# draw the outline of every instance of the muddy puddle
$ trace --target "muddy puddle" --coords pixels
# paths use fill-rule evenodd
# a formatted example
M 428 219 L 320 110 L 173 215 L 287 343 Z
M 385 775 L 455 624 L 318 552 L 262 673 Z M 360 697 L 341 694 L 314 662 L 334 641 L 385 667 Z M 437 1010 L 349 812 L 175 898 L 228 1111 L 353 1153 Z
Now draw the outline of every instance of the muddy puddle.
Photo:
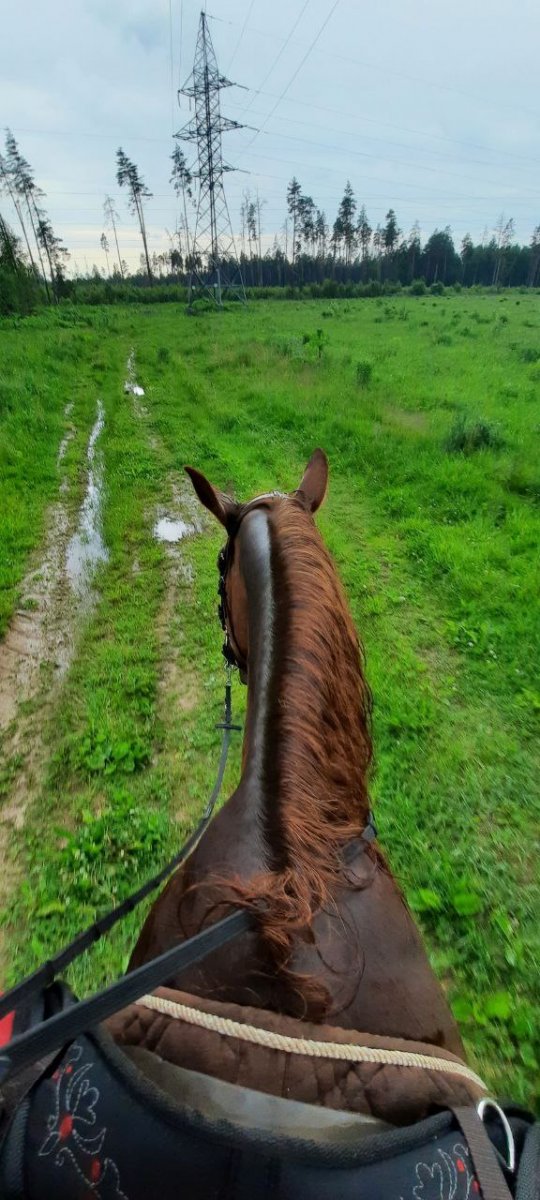
M 195 496 L 191 487 L 187 480 L 179 482 L 173 479 L 171 485 L 172 503 L 167 509 L 163 508 L 158 509 L 157 518 L 153 527 L 153 535 L 155 539 L 171 546 L 181 541 L 186 537 L 202 532 L 204 525 L 201 507 Z
M 87 461 L 88 469 L 86 493 L 79 514 L 78 528 L 71 538 L 67 547 L 65 568 L 67 578 L 78 599 L 87 601 L 90 594 L 93 576 L 98 565 L 108 560 L 108 552 L 104 542 L 101 530 L 103 483 L 103 464 L 97 447 L 97 443 L 104 426 L 104 414 L 102 402 L 98 401 L 96 420 L 90 435 L 87 451 Z
M 75 436 L 76 430 L 74 425 L 70 425 L 63 437 L 59 447 L 57 458 L 57 468 L 60 468 L 66 453 L 68 446 Z M 64 413 L 65 420 L 70 418 L 73 408 L 73 402 L 70 402 L 65 406 Z M 61 486 L 60 491 L 66 490 L 64 481 Z
M 162 516 L 155 522 L 153 530 L 153 535 L 156 540 L 167 543 L 176 543 L 180 541 L 185 537 L 195 532 L 194 527 L 181 518 L 176 518 L 168 516 Z
M 103 406 L 98 402 L 96 418 L 87 446 L 87 484 L 75 531 L 63 496 L 65 483 L 60 484 L 60 499 L 48 509 L 45 539 L 38 564 L 28 572 L 21 585 L 21 600 L 4 638 L 0 643 L 0 730 L 7 728 L 16 716 L 20 705 L 36 696 L 45 682 L 49 689 L 67 670 L 72 659 L 77 615 L 90 595 L 91 581 L 96 565 L 108 557 L 101 533 L 103 474 L 97 443 L 104 424 Z M 67 445 L 76 432 L 68 429 L 60 445 L 57 459 L 61 462 Z M 69 417 L 72 409 L 68 406 L 64 414 Z

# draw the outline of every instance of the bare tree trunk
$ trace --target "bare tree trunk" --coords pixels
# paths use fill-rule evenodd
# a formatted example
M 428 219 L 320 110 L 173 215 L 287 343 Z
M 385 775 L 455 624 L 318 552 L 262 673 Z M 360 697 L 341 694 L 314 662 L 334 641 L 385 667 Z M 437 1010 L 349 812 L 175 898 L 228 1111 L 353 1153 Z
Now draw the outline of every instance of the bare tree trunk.
M 51 304 L 51 295 L 41 251 L 41 247 L 34 219 L 33 205 L 35 208 L 34 200 L 31 195 L 25 195 L 27 209 L 31 223 L 35 241 L 40 262 L 43 280 L 45 286 L 48 304 Z M 53 289 L 53 297 L 54 295 L 54 284 L 51 272 L 51 285 Z
M 143 245 L 148 277 L 151 281 L 153 278 L 150 262 L 147 241 L 146 232 L 142 204 L 137 196 L 135 200 Z
M 116 225 L 112 212 L 110 217 L 112 225 L 115 241 L 117 252 L 120 273 L 122 278 L 124 277 L 122 262 L 119 249 L 119 245 L 117 236 Z

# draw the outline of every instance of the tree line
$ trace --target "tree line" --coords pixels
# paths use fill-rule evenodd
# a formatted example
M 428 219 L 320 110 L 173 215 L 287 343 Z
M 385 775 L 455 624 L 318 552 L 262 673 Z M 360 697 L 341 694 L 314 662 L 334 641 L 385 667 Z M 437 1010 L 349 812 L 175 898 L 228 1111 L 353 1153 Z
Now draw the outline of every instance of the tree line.
M 332 225 L 295 176 L 286 187 L 286 217 L 270 248 L 263 230 L 264 199 L 245 191 L 240 209 L 239 260 L 248 289 L 311 289 L 313 295 L 370 294 L 396 287 L 481 286 L 485 287 L 540 286 L 540 223 L 534 229 L 528 246 L 516 242 L 513 219 L 502 214 L 477 244 L 468 233 L 457 247 L 449 224 L 423 240 L 418 220 L 406 234 L 400 227 L 396 211 L 390 206 L 383 223 L 372 226 L 364 204 L 359 206 L 352 185 L 348 180 Z M 12 230 L 0 208 L 0 311 L 27 311 L 41 299 L 56 304 L 63 295 L 87 295 L 75 280 L 67 278 L 68 251 L 54 231 L 44 206 L 45 198 L 11 131 L 6 132 L 5 153 L 0 153 L 0 197 L 9 198 L 19 229 Z M 98 242 L 107 263 L 106 278 L 117 289 L 129 281 L 134 287 L 169 284 L 186 285 L 191 269 L 204 270 L 204 255 L 193 256 L 191 239 L 195 205 L 192 175 L 179 142 L 174 140 L 170 181 L 180 207 L 175 232 L 169 236 L 170 246 L 159 254 L 149 252 L 146 224 L 146 201 L 153 197 L 137 165 L 120 146 L 116 153 L 116 181 L 127 194 L 128 209 L 136 219 L 142 243 L 140 268 L 131 272 L 121 254 L 118 232 L 119 216 L 112 196 L 104 197 L 104 227 Z M 105 282 L 96 265 L 84 282 L 96 286 Z

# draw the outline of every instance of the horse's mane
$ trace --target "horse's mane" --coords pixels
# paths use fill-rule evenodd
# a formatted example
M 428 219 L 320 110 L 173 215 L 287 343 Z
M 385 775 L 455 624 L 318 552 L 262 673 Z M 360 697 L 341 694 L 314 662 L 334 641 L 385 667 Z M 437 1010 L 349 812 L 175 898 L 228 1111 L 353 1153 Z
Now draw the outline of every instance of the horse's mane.
M 270 524 L 274 609 L 272 674 L 269 686 L 262 781 L 269 869 L 246 884 L 235 881 L 236 899 L 247 903 L 260 902 L 260 934 L 278 970 L 289 977 L 311 1016 L 322 1015 L 327 1007 L 327 995 L 313 976 L 300 976 L 289 968 L 295 940 L 312 941 L 311 926 L 314 913 L 330 901 L 336 887 L 344 884 L 341 850 L 365 828 L 368 811 L 367 774 L 372 752 L 370 732 L 370 695 L 363 671 L 362 652 L 335 566 L 314 524 L 299 501 L 289 498 L 271 509 Z

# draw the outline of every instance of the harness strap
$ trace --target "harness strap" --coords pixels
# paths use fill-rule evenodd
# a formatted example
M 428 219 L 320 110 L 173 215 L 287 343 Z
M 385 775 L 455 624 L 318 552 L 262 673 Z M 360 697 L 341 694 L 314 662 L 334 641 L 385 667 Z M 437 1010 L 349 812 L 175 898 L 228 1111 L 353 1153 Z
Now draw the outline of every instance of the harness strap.
M 512 1194 L 505 1180 L 492 1143 L 489 1138 L 484 1125 L 474 1108 L 460 1106 L 452 1109 L 455 1117 L 467 1141 L 477 1179 L 481 1189 L 483 1200 L 512 1200 Z
M 75 1004 L 66 1010 L 53 1016 L 38 1026 L 14 1038 L 0 1057 L 0 1084 L 13 1073 L 21 1071 L 25 1066 L 49 1054 L 135 1000 L 147 991 L 151 991 L 174 973 L 182 970 L 200 961 L 241 934 L 254 930 L 256 917 L 244 910 L 236 910 L 225 918 L 135 970 L 99 993 Z

